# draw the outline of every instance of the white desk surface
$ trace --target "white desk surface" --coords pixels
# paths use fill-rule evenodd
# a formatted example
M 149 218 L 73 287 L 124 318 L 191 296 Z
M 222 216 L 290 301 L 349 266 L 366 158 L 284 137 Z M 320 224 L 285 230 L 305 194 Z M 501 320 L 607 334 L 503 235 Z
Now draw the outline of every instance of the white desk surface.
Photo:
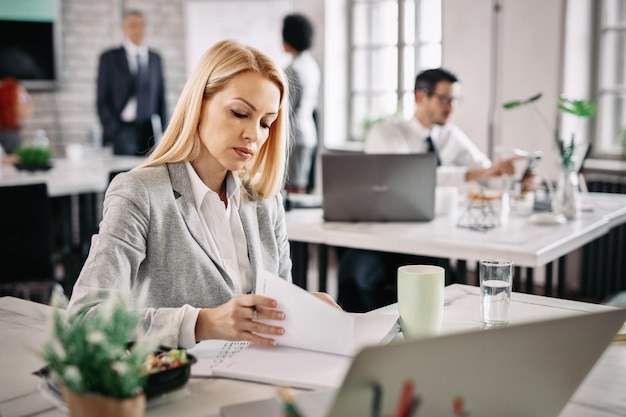
M 30 374 L 44 364 L 39 355 L 46 338 L 45 315 L 50 313 L 50 307 L 10 297 L 1 297 L 0 302 L 0 332 L 3 336 L 0 346 L 0 413 L 3 417 L 28 415 L 53 417 L 64 416 L 62 412 L 55 408 L 36 391 L 41 379 Z M 621 405 L 615 405 L 615 398 L 626 389 L 626 342 L 613 342 L 605 352 L 562 412 L 559 417 L 598 416 L 614 417 L 626 415 L 626 401 L 622 401 Z M 219 409 L 225 405 L 273 397 L 276 389 L 269 385 L 223 379 L 191 379 L 182 395 L 164 404 L 148 408 L 146 415 L 150 417 L 164 417 L 219 416 Z M 597 311 L 608 307 L 598 305 L 518 293 L 514 293 L 512 298 L 511 323 L 568 315 L 585 311 Z M 456 284 L 446 288 L 446 300 L 442 333 L 479 329 L 479 293 L 477 287 Z
M 605 234 L 612 228 L 626 222 L 626 195 L 590 193 L 584 197 L 585 206 L 592 211 L 584 211 L 579 219 L 563 224 L 544 225 L 531 223 L 526 217 L 511 214 L 500 226 L 486 232 L 482 232 L 456 227 L 457 217 L 441 215 L 430 222 L 324 222 L 322 209 L 295 209 L 286 214 L 289 240 L 355 248 L 459 259 L 477 259 L 490 257 L 511 259 L 515 265 L 525 267 L 541 267 L 559 258 Z
M 55 197 L 78 194 L 104 192 L 108 185 L 110 172 L 114 171 L 129 170 L 143 162 L 146 158 L 129 156 L 108 156 L 104 157 L 96 157 L 80 162 L 72 162 L 66 159 L 52 159 L 52 169 L 45 171 L 39 171 L 35 172 L 19 171 L 13 166 L 2 166 L 2 176 L 0 176 L 0 186 L 21 185 L 43 182 L 47 183 L 49 197 Z

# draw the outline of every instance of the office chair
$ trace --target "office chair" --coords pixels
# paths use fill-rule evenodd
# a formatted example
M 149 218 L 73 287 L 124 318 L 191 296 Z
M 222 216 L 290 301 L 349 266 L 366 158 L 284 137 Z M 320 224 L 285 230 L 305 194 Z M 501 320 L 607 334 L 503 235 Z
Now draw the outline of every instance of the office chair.
M 30 299 L 31 289 L 41 288 L 42 284 L 48 291 L 42 295 L 41 301 L 47 303 L 53 289 L 59 285 L 54 278 L 52 232 L 50 201 L 45 183 L 13 186 L 0 186 L 0 287 L 4 290 L 10 289 L 10 294 Z

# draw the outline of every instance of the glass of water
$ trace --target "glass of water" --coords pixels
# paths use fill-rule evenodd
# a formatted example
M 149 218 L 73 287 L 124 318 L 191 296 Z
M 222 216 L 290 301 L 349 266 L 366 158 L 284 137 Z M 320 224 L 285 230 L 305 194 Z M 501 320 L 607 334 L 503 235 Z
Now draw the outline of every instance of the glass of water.
M 510 302 L 512 287 L 512 277 L 513 263 L 509 260 L 492 260 L 488 259 L 479 261 L 479 276 L 481 292 L 481 321 L 484 327 L 490 327 L 505 326 L 509 324 L 510 306 Z

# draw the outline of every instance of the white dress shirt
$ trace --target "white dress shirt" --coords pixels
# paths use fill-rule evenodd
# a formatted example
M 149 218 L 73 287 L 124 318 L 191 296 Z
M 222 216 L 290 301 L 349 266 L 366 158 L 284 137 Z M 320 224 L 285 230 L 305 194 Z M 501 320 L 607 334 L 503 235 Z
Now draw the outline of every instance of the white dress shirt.
M 461 129 L 451 123 L 441 126 L 437 125 L 431 130 L 422 125 L 417 119 L 413 118 L 408 120 L 397 120 L 375 124 L 368 132 L 365 141 L 365 153 L 423 153 L 428 151 L 426 139 L 430 135 L 441 159 L 441 165 L 437 171 L 437 186 L 462 186 L 468 169 L 475 168 L 488 168 L 492 162 L 478 148 Z
M 125 38 L 123 44 L 125 51 L 131 74 L 137 74 L 137 60 L 139 55 L 143 68 L 148 68 L 148 63 L 149 55 L 147 46 L 138 46 L 133 43 L 127 38 Z M 137 99 L 136 95 L 132 95 L 129 99 L 120 116 L 121 120 L 128 122 L 136 121 L 137 115 Z
M 317 106 L 321 75 L 319 67 L 317 63 L 309 51 L 303 51 L 293 59 L 289 66 L 297 74 L 297 82 L 299 90 L 299 102 L 296 107 L 294 116 L 295 120 L 295 138 L 296 144 L 311 148 L 317 145 L 317 130 L 313 118 L 313 112 Z
M 228 201 L 228 207 L 221 201 L 219 195 L 207 187 L 199 177 L 189 162 L 184 162 L 191 182 L 195 204 L 199 214 L 203 230 L 209 244 L 211 255 L 220 261 L 220 266 L 228 271 L 229 275 L 240 277 L 239 286 L 239 293 L 249 293 L 252 289 L 252 269 L 248 256 L 247 243 L 241 221 L 237 211 L 240 203 L 239 187 L 229 171 L 227 178 L 226 194 Z M 200 308 L 189 308 L 186 312 L 181 328 L 181 334 L 179 342 L 181 347 L 192 347 L 195 343 L 195 326 Z

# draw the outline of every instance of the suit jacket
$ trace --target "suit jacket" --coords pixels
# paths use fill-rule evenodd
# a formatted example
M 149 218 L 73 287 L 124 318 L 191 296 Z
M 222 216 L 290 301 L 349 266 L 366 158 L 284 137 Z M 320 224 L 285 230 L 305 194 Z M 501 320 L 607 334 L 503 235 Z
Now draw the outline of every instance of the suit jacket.
M 103 129 L 103 143 L 112 143 L 121 122 L 120 116 L 130 97 L 135 93 L 135 75 L 131 73 L 124 47 L 120 47 L 106 51 L 100 56 L 97 85 L 97 110 Z M 149 49 L 148 56 L 148 74 L 149 96 L 146 109 L 138 109 L 138 115 L 144 114 L 148 115 L 157 114 L 161 117 L 161 121 L 164 127 L 167 121 L 165 95 L 165 87 L 161 56 L 157 53 Z
M 111 291 L 129 291 L 136 300 L 142 286 L 149 281 L 150 285 L 142 320 L 145 331 L 160 334 L 162 345 L 178 346 L 181 324 L 188 304 L 199 309 L 217 307 L 239 293 L 239 277 L 230 275 L 210 253 L 208 240 L 204 234 L 199 214 L 196 208 L 190 181 L 183 162 L 139 169 L 117 175 L 111 183 L 105 195 L 104 214 L 99 233 L 93 236 L 90 252 L 74 288 L 69 307 L 70 312 L 75 313 L 85 306 L 95 310 Z M 254 272 L 264 268 L 291 282 L 291 263 L 282 201 L 279 195 L 273 198 L 256 201 L 241 201 L 239 213 L 247 241 L 249 259 Z

